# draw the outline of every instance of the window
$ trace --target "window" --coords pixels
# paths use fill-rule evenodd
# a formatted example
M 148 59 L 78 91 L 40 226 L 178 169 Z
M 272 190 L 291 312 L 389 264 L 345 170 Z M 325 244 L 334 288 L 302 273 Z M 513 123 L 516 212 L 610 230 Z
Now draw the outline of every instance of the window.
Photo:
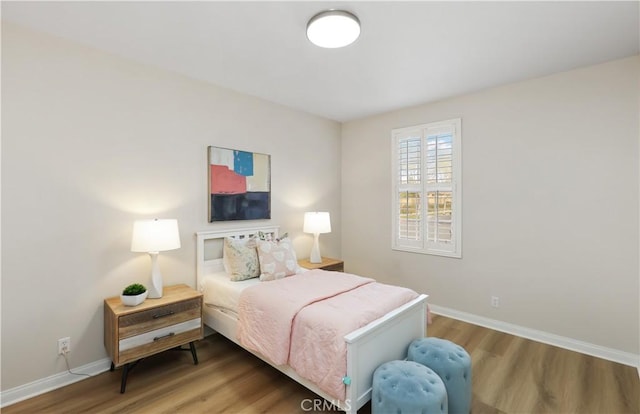
M 392 249 L 461 258 L 461 119 L 453 119 L 416 126 L 392 130 L 393 230 Z

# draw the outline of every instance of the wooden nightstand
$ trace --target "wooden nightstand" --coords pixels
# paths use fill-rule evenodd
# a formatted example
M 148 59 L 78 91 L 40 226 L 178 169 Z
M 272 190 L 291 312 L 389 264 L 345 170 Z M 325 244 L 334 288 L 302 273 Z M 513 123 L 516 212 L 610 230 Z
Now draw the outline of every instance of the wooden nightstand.
M 307 269 L 319 269 L 331 271 L 337 271 L 344 272 L 344 262 L 341 260 L 330 258 L 322 257 L 322 263 L 313 263 L 309 262 L 309 259 L 302 259 L 298 261 L 299 265 Z
M 191 351 L 194 363 L 198 363 L 194 341 L 203 339 L 202 294 L 185 285 L 164 287 L 163 298 L 147 299 L 142 304 L 132 307 L 123 305 L 119 297 L 104 299 L 104 343 L 108 354 L 112 361 L 111 370 L 124 364 L 121 386 L 121 393 L 125 392 L 127 376 L 130 370 L 143 358 L 171 349 Z M 189 343 L 189 349 L 181 348 Z

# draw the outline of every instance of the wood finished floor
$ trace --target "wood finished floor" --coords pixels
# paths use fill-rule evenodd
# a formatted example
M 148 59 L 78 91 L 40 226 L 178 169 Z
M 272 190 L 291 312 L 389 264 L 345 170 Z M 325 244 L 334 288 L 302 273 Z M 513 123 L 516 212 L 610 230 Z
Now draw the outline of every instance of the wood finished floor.
M 193 366 L 189 352 L 167 352 L 144 360 L 131 372 L 125 395 L 119 393 L 121 371 L 107 372 L 71 385 L 4 408 L 3 413 L 299 413 L 308 412 L 317 396 L 279 372 L 219 335 L 212 335 L 197 344 L 200 365 Z M 472 357 L 473 393 L 472 410 L 473 414 L 490 413 L 588 413 L 601 414 L 640 413 L 640 380 L 636 368 L 614 363 L 436 315 L 428 330 L 429 335 L 449 339 L 465 347 Z M 370 403 L 359 410 L 359 414 L 371 414 Z M 322 412 L 335 412 L 320 406 Z

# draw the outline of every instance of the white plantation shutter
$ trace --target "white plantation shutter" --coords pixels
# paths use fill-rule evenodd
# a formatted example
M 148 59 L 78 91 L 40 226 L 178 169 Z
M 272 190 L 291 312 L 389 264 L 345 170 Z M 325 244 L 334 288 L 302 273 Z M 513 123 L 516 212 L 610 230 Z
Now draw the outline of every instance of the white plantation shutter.
M 393 196 L 393 236 L 392 245 L 393 249 L 457 257 L 461 257 L 461 197 L 460 166 L 461 119 L 445 121 L 394 130 L 392 134 Z
M 397 234 L 399 239 L 405 244 L 409 246 L 421 246 L 422 234 L 422 154 L 422 141 L 420 136 L 409 136 L 399 138 L 397 145 L 398 155 L 397 159 L 398 187 L 396 198 L 396 207 L 399 213 L 396 215 L 397 225 Z

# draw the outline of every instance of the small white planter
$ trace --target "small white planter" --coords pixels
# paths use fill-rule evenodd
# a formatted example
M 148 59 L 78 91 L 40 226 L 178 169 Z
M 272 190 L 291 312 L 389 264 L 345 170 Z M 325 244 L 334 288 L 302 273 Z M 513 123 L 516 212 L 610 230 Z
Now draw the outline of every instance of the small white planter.
M 123 304 L 127 306 L 135 306 L 140 304 L 144 302 L 144 301 L 147 297 L 148 293 L 148 290 L 138 295 L 133 296 L 129 295 L 122 295 L 122 293 L 120 297 Z

